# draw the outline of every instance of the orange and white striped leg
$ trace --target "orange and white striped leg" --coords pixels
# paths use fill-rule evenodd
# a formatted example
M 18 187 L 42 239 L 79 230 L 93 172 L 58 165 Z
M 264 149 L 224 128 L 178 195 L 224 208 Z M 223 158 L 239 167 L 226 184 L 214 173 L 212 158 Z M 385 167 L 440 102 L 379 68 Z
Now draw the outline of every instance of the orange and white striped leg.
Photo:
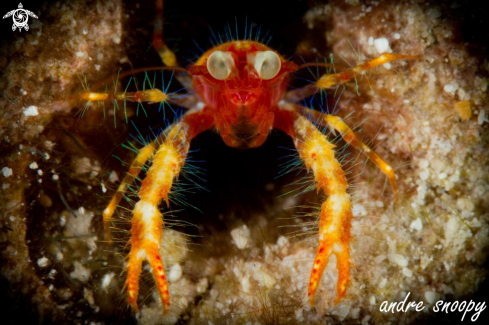
M 350 231 L 352 215 L 350 197 L 346 192 L 340 193 L 330 194 L 321 207 L 319 227 L 319 245 L 311 273 L 308 291 L 308 298 L 311 305 L 314 305 L 314 296 L 327 263 L 330 255 L 335 253 L 337 260 L 338 279 L 337 282 L 337 297 L 334 304 L 337 304 L 344 297 L 349 279 L 350 257 L 349 253 Z
M 316 87 L 320 89 L 324 89 L 329 88 L 335 85 L 345 83 L 349 81 L 358 75 L 362 73 L 371 69 L 392 61 L 401 60 L 412 60 L 421 58 L 418 56 L 402 55 L 396 54 L 385 53 L 380 56 L 372 60 L 354 67 L 338 73 L 330 74 L 323 75 L 316 83 Z
M 346 180 L 345 173 L 342 169 L 340 163 L 335 159 L 334 145 L 329 142 L 326 136 L 319 131 L 312 123 L 293 109 L 294 105 L 287 105 L 277 112 L 275 126 L 285 131 L 294 139 L 295 145 L 301 158 L 305 163 L 306 168 L 313 171 L 318 190 L 322 189 L 327 196 L 326 200 L 321 206 L 319 226 L 319 244 L 311 273 L 308 291 L 308 298 L 311 304 L 314 305 L 314 296 L 330 255 L 336 254 L 338 274 L 336 304 L 344 297 L 349 277 L 350 258 L 349 254 L 350 230 L 352 217 L 350 196 L 347 192 L 348 185 Z
M 147 102 L 152 103 L 165 102 L 171 99 L 168 94 L 164 93 L 159 89 L 156 88 L 152 89 L 144 90 L 133 92 L 116 92 L 110 93 L 104 92 L 102 93 L 98 92 L 94 92 L 89 90 L 78 95 L 73 98 L 78 99 L 85 100 L 89 102 L 96 102 L 109 100 L 112 101 L 126 101 L 128 100 L 134 102 Z M 125 76 L 124 75 L 137 72 L 136 70 L 132 70 L 117 77 L 121 78 Z M 144 71 L 148 71 L 148 69 Z
M 398 202 L 398 193 L 395 174 L 392 167 L 381 159 L 376 153 L 360 140 L 345 122 L 339 117 L 332 115 L 322 113 L 315 110 L 300 106 L 296 106 L 300 113 L 312 119 L 317 123 L 323 126 L 328 126 L 331 130 L 339 132 L 344 140 L 351 145 L 362 152 L 366 157 L 376 164 L 379 169 L 388 177 L 390 183 L 395 197 L 395 201 Z
M 139 191 L 140 201 L 136 203 L 133 213 L 130 244 L 131 248 L 128 258 L 127 275 L 126 285 L 128 294 L 128 300 L 134 310 L 138 312 L 137 301 L 139 287 L 138 283 L 143 260 L 147 260 L 150 264 L 161 300 L 164 307 L 163 315 L 170 309 L 170 298 L 166 276 L 159 252 L 162 233 L 163 219 L 158 207 L 163 198 L 169 206 L 169 195 L 173 181 L 179 174 L 187 156 L 191 139 L 199 133 L 213 125 L 213 117 L 205 109 L 201 111 L 193 110 L 188 111 L 179 122 L 169 127 L 164 133 L 164 139 L 153 158 L 152 165 L 149 169 Z
M 307 63 L 297 67 L 300 69 L 313 66 L 330 66 L 340 70 L 341 72 L 330 74 L 325 74 L 315 82 L 298 89 L 287 91 L 283 98 L 289 103 L 298 103 L 306 98 L 315 94 L 318 89 L 326 89 L 337 85 L 346 83 L 355 77 L 371 69 L 392 61 L 401 60 L 412 60 L 419 59 L 422 57 L 420 56 L 401 55 L 386 53 L 372 60 L 349 69 L 345 69 L 338 65 L 323 63 Z
M 123 180 L 120 184 L 116 192 L 112 198 L 109 204 L 103 213 L 103 221 L 106 239 L 110 243 L 112 242 L 110 228 L 110 223 L 113 214 L 117 206 L 124 194 L 128 186 L 131 185 L 134 180 L 140 172 L 145 163 L 150 159 L 156 150 L 157 146 L 156 140 L 143 148 L 139 150 L 138 154 L 131 166 L 129 170 Z
M 393 168 L 382 160 L 377 154 L 359 139 L 355 134 L 343 120 L 339 117 L 332 115 L 325 115 L 324 120 L 327 124 L 330 129 L 338 131 L 346 142 L 353 146 L 359 150 L 373 162 L 377 165 L 377 166 L 388 178 L 392 188 L 395 197 L 395 201 L 398 201 L 398 193 L 395 174 Z
M 141 273 L 142 263 L 145 259 L 149 261 L 152 271 L 163 306 L 163 314 L 166 314 L 170 306 L 170 299 L 167 280 L 159 252 L 162 233 L 163 222 L 162 215 L 157 206 L 143 201 L 139 201 L 134 208 L 134 216 L 132 220 L 131 239 L 130 238 L 131 250 L 128 256 L 127 276 L 126 285 L 128 296 L 128 302 L 136 312 L 138 312 L 137 299 L 139 288 L 139 278 Z

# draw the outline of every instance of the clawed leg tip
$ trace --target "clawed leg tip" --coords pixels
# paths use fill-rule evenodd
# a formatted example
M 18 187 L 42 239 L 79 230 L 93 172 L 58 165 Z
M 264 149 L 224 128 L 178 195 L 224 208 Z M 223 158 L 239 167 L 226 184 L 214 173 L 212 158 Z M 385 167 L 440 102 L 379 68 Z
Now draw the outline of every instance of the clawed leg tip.
M 140 312 L 136 304 L 136 306 L 135 306 L 131 304 L 130 304 L 132 309 L 136 315 L 140 315 Z
M 170 304 L 166 305 L 166 303 L 163 308 L 163 316 L 165 316 L 168 312 L 170 309 Z
M 337 292 L 337 297 L 334 302 L 334 304 L 335 306 L 341 302 L 341 301 L 344 297 L 346 293 L 346 290 L 345 292 L 338 294 Z

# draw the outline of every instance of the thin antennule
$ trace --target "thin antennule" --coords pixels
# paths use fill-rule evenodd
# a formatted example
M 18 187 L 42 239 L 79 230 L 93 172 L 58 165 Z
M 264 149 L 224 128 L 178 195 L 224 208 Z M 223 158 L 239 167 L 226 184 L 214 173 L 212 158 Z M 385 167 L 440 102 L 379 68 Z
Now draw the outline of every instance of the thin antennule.
M 154 66 L 156 67 L 152 67 L 133 69 L 119 74 L 118 78 L 121 79 L 126 77 L 132 75 L 142 72 L 156 71 L 163 70 L 168 70 L 180 72 L 189 74 L 190 72 L 189 70 L 178 66 Z M 96 84 L 92 87 L 93 91 L 95 91 L 100 88 L 104 86 L 106 84 L 112 81 L 112 77 L 110 77 Z
M 324 67 L 333 68 L 341 70 L 346 70 L 349 68 L 336 64 L 334 64 L 322 62 L 311 62 L 309 63 L 304 63 L 300 65 L 299 64 L 298 70 L 312 66 L 315 67 L 319 66 L 320 67 Z

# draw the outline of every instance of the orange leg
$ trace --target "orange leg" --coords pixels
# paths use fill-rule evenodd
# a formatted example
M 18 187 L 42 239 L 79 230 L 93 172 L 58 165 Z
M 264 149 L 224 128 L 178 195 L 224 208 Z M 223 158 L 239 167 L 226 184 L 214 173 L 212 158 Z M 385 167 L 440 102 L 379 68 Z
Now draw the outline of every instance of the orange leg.
M 298 152 L 301 158 L 305 163 L 307 169 L 313 171 L 318 186 L 318 190 L 322 189 L 327 196 L 326 201 L 322 204 L 319 216 L 319 244 L 311 274 L 308 291 L 308 298 L 311 304 L 314 305 L 314 296 L 330 255 L 336 254 L 338 274 L 336 304 L 344 297 L 349 279 L 349 271 L 350 263 L 349 250 L 351 219 L 352 219 L 350 195 L 346 192 L 348 186 L 344 172 L 335 157 L 334 147 L 320 131 L 309 121 L 295 110 L 293 104 L 283 104 L 276 114 L 275 126 L 289 134 L 293 139 Z
M 166 276 L 159 252 L 162 233 L 163 219 L 158 207 L 163 198 L 169 206 L 169 195 L 173 181 L 179 174 L 185 162 L 191 139 L 214 124 L 213 118 L 205 108 L 202 110 L 189 110 L 178 123 L 172 125 L 166 129 L 162 138 L 164 139 L 156 152 L 157 140 L 141 150 L 139 154 L 111 202 L 104 212 L 104 223 L 108 240 L 110 239 L 110 233 L 108 229 L 108 222 L 127 185 L 131 183 L 139 172 L 146 161 L 153 155 L 152 165 L 149 169 L 139 191 L 140 200 L 136 204 L 133 211 L 132 225 L 130 242 L 131 248 L 128 259 L 126 287 L 128 295 L 128 302 L 137 313 L 137 299 L 139 288 L 139 278 L 143 261 L 147 260 L 150 264 L 160 297 L 164 307 L 163 314 L 167 312 L 170 306 L 170 298 Z
M 398 200 L 398 193 L 395 174 L 393 168 L 381 159 L 375 152 L 362 142 L 341 118 L 336 116 L 322 113 L 315 110 L 300 106 L 295 106 L 302 115 L 308 116 L 317 123 L 323 126 L 328 126 L 331 130 L 339 132 L 345 141 L 359 150 L 373 162 L 377 165 L 377 166 L 388 178 L 394 194 L 396 203 Z
M 120 101 L 124 103 L 124 112 L 126 108 L 126 101 L 136 102 L 141 103 L 146 102 L 153 103 L 170 102 L 175 102 L 174 98 L 158 89 L 154 88 L 154 89 L 145 90 L 133 92 L 115 92 L 111 93 L 103 92 L 97 92 L 88 90 L 76 96 L 71 97 L 74 99 L 79 99 L 87 101 L 84 106 L 77 114 L 83 116 L 85 112 L 90 106 L 92 102 L 103 102 L 109 100 L 114 104 L 114 112 L 117 105 L 116 102 Z M 127 114 L 126 116 L 126 123 L 127 121 Z M 115 122 L 115 115 L 114 117 L 114 124 Z
M 421 57 L 417 56 L 402 55 L 385 53 L 375 59 L 359 65 L 355 67 L 339 73 L 324 75 L 316 82 L 316 87 L 320 89 L 328 88 L 338 84 L 346 83 L 352 79 L 356 76 L 366 71 L 379 66 L 386 63 L 397 60 L 409 60 L 418 59 Z
M 111 101 L 112 103 L 119 102 L 125 103 L 127 101 L 141 103 L 147 102 L 151 104 L 164 102 L 189 109 L 196 107 L 199 100 L 194 96 L 190 94 L 184 97 L 172 94 L 165 93 L 159 89 L 153 88 L 154 89 L 143 90 L 132 92 L 114 92 L 110 93 L 104 92 L 97 92 L 89 90 L 70 98 L 87 101 L 84 107 L 79 111 L 82 116 L 88 108 L 91 102 L 98 102 Z M 170 70 L 186 70 L 182 68 L 174 68 L 158 67 L 156 68 L 150 68 L 133 70 L 123 73 L 118 76 L 120 78 L 142 71 L 159 70 L 167 69 Z M 175 76 L 179 81 L 185 84 L 187 88 L 189 88 L 186 76 Z
M 147 102 L 154 103 L 166 101 L 168 100 L 168 96 L 159 89 L 151 89 L 147 90 L 133 92 L 125 92 L 103 93 L 99 93 L 95 92 L 87 91 L 77 96 L 77 98 L 84 100 L 91 101 L 102 101 L 106 100 L 125 101 L 127 100 L 137 102 Z
M 419 59 L 420 56 L 401 55 L 385 53 L 377 58 L 344 71 L 332 74 L 325 74 L 315 83 L 309 84 L 302 88 L 288 91 L 283 98 L 290 103 L 297 103 L 315 94 L 318 89 L 324 89 L 329 88 L 335 85 L 346 83 L 358 75 L 373 68 L 392 61 L 401 60 L 410 60 Z M 313 64 L 306 64 L 299 66 L 299 69 L 315 65 Z M 317 64 L 317 66 L 323 66 L 326 64 L 322 63 L 321 64 Z
M 165 271 L 159 254 L 163 223 L 162 215 L 159 210 L 158 206 L 141 200 L 136 205 L 133 212 L 131 235 L 130 244 L 131 242 L 131 250 L 128 256 L 128 261 L 126 286 L 128 295 L 128 302 L 136 312 L 138 312 L 137 299 L 139 288 L 139 277 L 141 273 L 142 263 L 145 259 L 149 261 L 157 287 L 163 306 L 163 314 L 166 314 L 170 306 L 170 299 Z
M 177 60 L 175 54 L 167 46 L 163 40 L 163 0 L 156 0 L 156 15 L 155 26 L 153 36 L 153 45 L 155 49 L 158 53 L 163 62 L 167 66 L 177 66 Z
M 103 213 L 103 219 L 105 234 L 107 242 L 111 243 L 112 239 L 110 233 L 110 223 L 113 214 L 117 206 L 124 194 L 127 188 L 127 186 L 131 185 L 134 180 L 140 172 L 145 163 L 150 159 L 155 152 L 157 147 L 157 142 L 155 141 L 142 148 L 139 152 L 136 158 L 133 162 L 129 170 L 123 180 L 120 184 L 116 192 L 112 198 L 111 201 Z
M 155 26 L 153 34 L 153 46 L 158 53 L 162 61 L 166 66 L 171 67 L 177 67 L 178 64 L 175 53 L 167 46 L 163 39 L 163 0 L 156 0 L 156 15 Z M 188 89 L 192 89 L 192 78 L 187 75 L 178 75 L 177 73 L 176 78 L 182 85 Z

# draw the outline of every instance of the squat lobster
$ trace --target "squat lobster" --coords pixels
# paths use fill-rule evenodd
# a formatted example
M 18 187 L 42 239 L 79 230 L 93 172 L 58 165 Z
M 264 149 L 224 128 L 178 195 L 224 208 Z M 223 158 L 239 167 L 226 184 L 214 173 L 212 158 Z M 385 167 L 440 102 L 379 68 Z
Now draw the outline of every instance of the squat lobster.
M 373 151 L 358 139 L 354 133 L 339 117 L 322 113 L 296 104 L 303 98 L 296 94 L 311 95 L 317 89 L 323 89 L 346 82 L 368 70 L 391 61 L 417 59 L 417 56 L 385 54 L 373 60 L 342 72 L 323 76 L 317 82 L 302 89 L 287 91 L 289 74 L 309 65 L 299 66 L 293 62 L 288 62 L 274 50 L 257 41 L 245 40 L 224 43 L 207 51 L 188 70 L 177 66 L 175 55 L 162 41 L 162 20 L 163 4 L 161 0 L 156 5 L 157 20 L 154 35 L 154 46 L 168 69 L 187 72 L 190 77 L 178 77 L 185 86 L 194 90 L 195 94 L 187 96 L 193 100 L 172 99 L 178 104 L 189 109 L 178 122 L 171 125 L 153 142 L 142 148 L 103 214 L 106 239 L 110 242 L 110 224 L 112 216 L 127 187 L 132 183 L 148 160 L 152 160 L 152 165 L 149 169 L 139 191 L 139 200 L 134 207 L 130 242 L 131 248 L 128 259 L 126 286 L 130 305 L 138 312 L 137 300 L 142 263 L 145 259 L 149 262 L 164 307 L 163 315 L 170 309 L 170 301 L 167 280 L 159 252 L 162 233 L 163 219 L 158 207 L 163 198 L 169 206 L 168 196 L 171 190 L 173 181 L 180 173 L 188 153 L 190 142 L 197 135 L 213 126 L 218 130 L 225 143 L 230 147 L 253 148 L 262 145 L 272 128 L 278 128 L 292 137 L 300 157 L 308 170 L 312 170 L 319 188 L 328 196 L 321 208 L 319 216 L 319 244 L 310 277 L 308 296 L 310 303 L 314 305 L 314 295 L 330 255 L 335 254 L 337 258 L 338 279 L 336 304 L 345 296 L 349 275 L 350 264 L 349 249 L 352 206 L 345 174 L 335 156 L 334 145 L 314 125 L 309 119 L 340 133 L 344 140 L 358 149 L 377 165 L 388 177 L 397 202 L 398 196 L 394 170 Z M 170 96 L 157 88 L 143 91 L 108 94 L 91 92 L 82 93 L 79 97 L 90 101 L 110 99 L 157 102 L 170 100 Z

